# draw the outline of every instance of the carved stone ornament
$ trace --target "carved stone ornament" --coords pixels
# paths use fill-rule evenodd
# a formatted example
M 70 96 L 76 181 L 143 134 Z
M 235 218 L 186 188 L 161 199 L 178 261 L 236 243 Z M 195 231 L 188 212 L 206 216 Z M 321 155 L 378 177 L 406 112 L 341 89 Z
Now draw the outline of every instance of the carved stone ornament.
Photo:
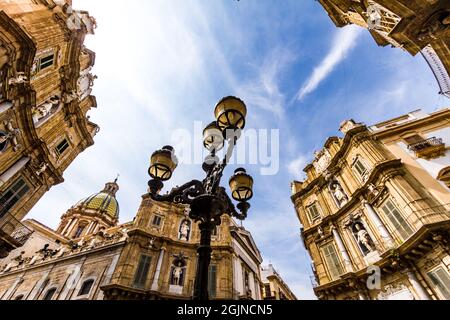
M 319 174 L 325 171 L 330 163 L 331 161 L 331 156 L 328 150 L 326 149 L 325 149 L 320 152 L 316 152 L 315 156 L 316 158 L 316 160 L 314 162 L 314 166 Z
M 15 76 L 9 79 L 8 84 L 12 86 L 21 84 L 25 83 L 28 83 L 29 81 L 27 77 L 24 72 L 17 72 Z
M 362 125 L 359 123 L 357 123 L 352 119 L 348 120 L 347 120 L 341 123 L 340 128 L 339 130 L 345 135 L 346 133 L 355 128 Z
M 406 285 L 402 284 L 399 284 L 395 285 L 391 284 L 384 287 L 383 291 L 379 293 L 378 298 L 378 300 L 414 300 L 414 297 L 411 292 Z
M 12 120 L 5 120 L 4 123 L 5 131 L 0 131 L 0 152 L 4 151 L 6 148 L 9 141 L 12 145 L 14 151 L 19 151 L 22 147 L 22 146 L 18 141 L 18 137 L 21 133 L 20 129 L 16 128 L 14 128 Z
M 436 12 L 425 21 L 422 24 L 422 26 L 417 34 L 417 38 L 419 41 L 423 41 L 437 39 L 440 33 L 449 31 L 450 27 L 450 10 L 441 10 Z

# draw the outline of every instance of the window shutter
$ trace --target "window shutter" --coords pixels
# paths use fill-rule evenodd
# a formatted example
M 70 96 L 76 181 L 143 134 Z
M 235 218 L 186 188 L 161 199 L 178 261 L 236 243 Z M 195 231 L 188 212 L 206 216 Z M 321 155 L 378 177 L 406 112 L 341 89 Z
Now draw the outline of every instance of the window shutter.
M 209 269 L 209 273 L 208 286 L 209 296 L 213 298 L 216 297 L 217 292 L 217 266 L 213 265 L 211 265 Z
M 135 274 L 134 285 L 136 287 L 141 288 L 145 287 L 145 282 L 146 284 L 147 277 L 149 270 L 151 257 L 145 255 L 141 255 L 141 256 L 137 270 Z

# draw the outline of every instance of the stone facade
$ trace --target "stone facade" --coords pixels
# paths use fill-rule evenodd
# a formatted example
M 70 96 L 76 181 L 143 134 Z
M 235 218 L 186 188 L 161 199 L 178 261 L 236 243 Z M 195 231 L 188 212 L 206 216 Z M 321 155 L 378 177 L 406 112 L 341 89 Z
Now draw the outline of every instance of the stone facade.
M 93 138 L 99 130 L 98 126 L 90 121 L 87 112 L 96 105 L 96 98 L 90 95 L 95 77 L 90 72 L 95 60 L 95 54 L 83 45 L 85 35 L 94 33 L 95 21 L 85 12 L 72 11 L 69 1 L 20 0 L 14 1 L 0 0 L 0 257 L 22 244 L 28 231 L 19 223 L 36 203 L 51 187 L 64 181 L 63 174 L 66 169 L 79 154 L 94 143 Z M 20 227 L 20 233 L 14 233 Z
M 332 137 L 327 140 L 323 149 L 315 154 L 315 160 L 305 168 L 307 180 L 294 182 L 292 199 L 302 226 L 302 239 L 312 259 L 314 290 L 319 299 L 450 299 L 449 275 L 450 215 L 450 191 L 445 173 L 449 171 L 450 159 L 450 109 L 446 108 L 427 115 L 418 111 L 369 127 L 351 120 L 342 123 L 341 128 L 344 138 Z
M 261 276 L 263 284 L 263 289 L 262 291 L 264 300 L 297 300 L 296 296 L 285 282 L 280 275 L 275 269 L 271 263 L 266 267 L 261 267 Z
M 0 300 L 25 299 L 50 299 L 54 300 L 83 299 L 137 300 L 170 299 L 188 300 L 192 298 L 197 259 L 196 251 L 200 236 L 197 224 L 190 220 L 186 206 L 154 202 L 147 194 L 143 196 L 141 205 L 134 221 L 118 225 L 118 207 L 114 203 L 118 185 L 114 182 L 106 184 L 104 190 L 77 203 L 63 215 L 57 232 L 33 220 L 24 222 L 34 232 L 24 246 L 13 251 L 6 259 L 0 260 Z M 226 214 L 213 234 L 213 251 L 210 272 L 209 291 L 212 299 L 261 299 L 261 287 L 260 266 L 262 259 L 250 233 L 238 225 Z
M 358 1 L 350 0 L 318 0 L 327 12 L 332 20 L 339 28 L 349 24 L 355 24 L 368 29 L 378 45 L 399 47 L 413 55 L 421 53 L 431 68 L 438 81 L 440 88 L 440 93 L 450 97 L 450 3 L 446 0 L 429 1 L 425 0 L 362 0 Z

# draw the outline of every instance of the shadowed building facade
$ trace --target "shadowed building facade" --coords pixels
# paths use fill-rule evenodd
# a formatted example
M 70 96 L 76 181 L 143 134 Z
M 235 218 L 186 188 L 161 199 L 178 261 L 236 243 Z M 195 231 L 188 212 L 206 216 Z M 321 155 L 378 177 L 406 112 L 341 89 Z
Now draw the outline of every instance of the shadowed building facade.
M 90 73 L 95 61 L 95 54 L 83 45 L 85 36 L 94 32 L 95 22 L 87 12 L 75 11 L 70 8 L 71 1 L 40 1 L 22 0 L 12 1 L 0 0 L 0 257 L 6 256 L 8 252 L 22 245 L 31 231 L 19 223 L 35 204 L 51 187 L 64 181 L 63 173 L 79 154 L 94 143 L 93 138 L 99 130 L 98 126 L 90 121 L 87 112 L 96 105 L 96 99 L 91 94 L 93 84 L 95 77 Z
M 330 137 L 321 151 L 316 153 L 314 161 L 305 168 L 307 178 L 302 182 L 294 181 L 292 199 L 302 226 L 301 234 L 304 244 L 312 259 L 314 292 L 321 299 L 422 299 L 450 299 L 450 189 L 449 180 L 450 158 L 450 109 L 446 108 L 427 115 L 419 110 L 369 127 L 351 120 L 343 123 L 340 128 L 344 138 Z
M 93 300 L 109 299 L 114 300 L 191 299 L 197 262 L 197 246 L 200 234 L 197 224 L 190 219 L 185 206 L 154 202 L 147 194 L 142 197 L 142 202 L 134 221 L 118 225 L 119 205 L 115 196 L 119 188 L 116 181 L 107 184 L 102 191 L 78 202 L 62 216 L 60 225 L 55 231 L 33 220 L 25 221 L 26 226 L 34 232 L 23 247 L 15 250 L 6 259 L 0 260 L 0 300 L 74 300 L 78 299 Z M 261 256 L 250 233 L 235 223 L 228 215 L 224 215 L 220 226 L 214 231 L 212 244 L 213 250 L 209 276 L 209 294 L 212 299 L 260 300 L 262 283 L 260 273 Z
M 264 300 L 297 300 L 296 296 L 282 278 L 280 274 L 276 271 L 272 264 L 270 264 L 266 267 L 261 267 L 261 276 L 263 284 L 263 292 L 262 290 Z
M 403 49 L 413 55 L 422 54 L 435 76 L 440 88 L 440 93 L 450 98 L 450 1 L 444 0 L 428 1 L 424 0 L 318 0 L 327 12 L 334 23 L 339 27 L 354 24 L 368 29 L 378 45 L 384 46 L 389 45 Z

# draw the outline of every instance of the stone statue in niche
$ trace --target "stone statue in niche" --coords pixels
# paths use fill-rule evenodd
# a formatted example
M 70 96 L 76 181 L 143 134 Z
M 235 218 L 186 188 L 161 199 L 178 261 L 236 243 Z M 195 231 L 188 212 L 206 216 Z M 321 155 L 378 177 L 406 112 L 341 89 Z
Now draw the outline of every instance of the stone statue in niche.
M 349 201 L 347 200 L 349 200 L 342 187 L 338 181 L 334 180 L 330 183 L 330 190 L 340 209 L 341 208 Z
M 37 123 L 52 113 L 55 112 L 58 107 L 60 103 L 60 100 L 58 96 L 54 96 L 49 99 L 39 106 L 33 108 L 32 110 L 33 122 Z
M 191 225 L 189 220 L 183 220 L 183 221 L 180 226 L 179 233 L 179 240 L 185 241 L 189 241 Z
M 325 236 L 324 232 L 321 226 L 320 228 L 319 226 L 318 230 L 318 234 L 320 239 L 324 238 Z
M 358 221 L 353 224 L 353 232 L 358 243 L 365 256 L 372 252 L 376 251 L 376 249 L 374 243 L 369 234 L 361 222 Z
M 184 270 L 182 261 L 178 261 L 173 267 L 172 270 L 171 285 L 182 286 L 183 284 L 183 282 Z

